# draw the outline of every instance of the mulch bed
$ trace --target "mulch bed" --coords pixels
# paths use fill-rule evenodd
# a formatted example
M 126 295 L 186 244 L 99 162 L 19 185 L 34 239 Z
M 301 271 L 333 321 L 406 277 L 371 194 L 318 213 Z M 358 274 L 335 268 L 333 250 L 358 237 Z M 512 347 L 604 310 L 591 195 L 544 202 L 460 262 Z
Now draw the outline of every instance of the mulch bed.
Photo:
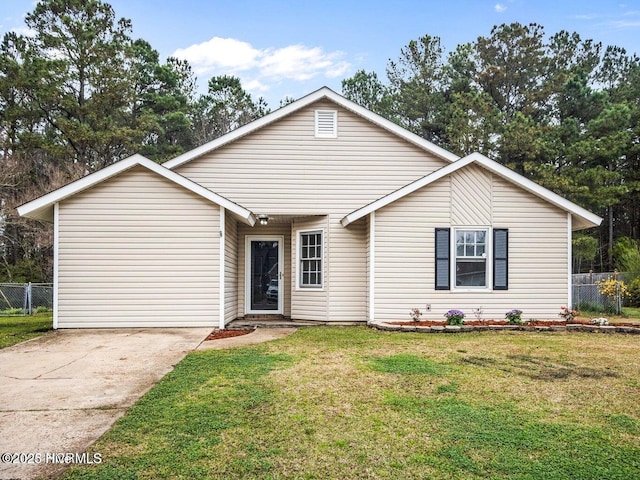
M 563 321 L 530 321 L 521 325 L 539 327 L 560 326 L 565 326 L 568 324 L 576 324 L 593 326 L 596 325 L 588 321 L 571 320 L 571 322 Z M 406 321 L 402 322 L 387 322 L 393 325 L 418 326 L 429 327 L 446 325 L 446 321 L 421 321 L 417 322 L 411 321 Z M 484 321 L 472 320 L 465 320 L 463 325 L 472 326 L 498 326 L 511 325 L 506 321 L 500 321 L 488 320 Z M 610 326 L 631 327 L 640 328 L 640 325 L 632 323 L 611 323 Z
M 229 338 L 248 334 L 254 331 L 254 329 L 240 329 L 228 330 L 215 330 L 210 334 L 208 336 L 205 341 L 211 340 L 215 340 Z

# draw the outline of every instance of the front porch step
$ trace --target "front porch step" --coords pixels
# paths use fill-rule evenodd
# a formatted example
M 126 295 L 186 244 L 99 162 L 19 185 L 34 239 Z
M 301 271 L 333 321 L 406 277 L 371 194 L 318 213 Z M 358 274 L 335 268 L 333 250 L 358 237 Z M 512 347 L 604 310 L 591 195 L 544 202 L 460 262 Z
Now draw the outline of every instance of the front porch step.
M 252 327 L 271 328 L 286 328 L 308 326 L 316 326 L 325 324 L 325 322 L 320 322 L 298 321 L 281 315 L 258 314 L 260 315 L 246 315 L 243 317 L 239 317 L 227 324 L 226 329 L 239 329 Z

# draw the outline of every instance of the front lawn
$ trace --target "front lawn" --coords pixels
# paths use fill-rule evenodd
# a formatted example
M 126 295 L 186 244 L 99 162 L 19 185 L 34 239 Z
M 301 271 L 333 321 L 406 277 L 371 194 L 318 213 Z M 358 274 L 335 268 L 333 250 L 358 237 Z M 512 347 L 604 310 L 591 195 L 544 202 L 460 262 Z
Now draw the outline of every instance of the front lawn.
M 589 311 L 582 311 L 577 318 L 579 320 L 589 322 L 591 319 L 603 317 L 608 319 L 611 324 L 631 324 L 640 325 L 640 308 L 624 307 L 621 315 Z
M 66 473 L 66 479 L 164 478 L 283 479 L 431 478 L 436 479 L 640 479 L 640 339 L 637 335 L 568 333 L 492 332 L 454 334 L 389 333 L 358 327 L 304 328 L 282 340 L 251 347 L 191 353 L 115 425 L 90 451 L 102 453 L 103 464 L 73 468 Z
M 52 329 L 52 316 L 50 312 L 29 316 L 0 316 L 0 348 L 4 348 L 41 335 L 46 332 Z

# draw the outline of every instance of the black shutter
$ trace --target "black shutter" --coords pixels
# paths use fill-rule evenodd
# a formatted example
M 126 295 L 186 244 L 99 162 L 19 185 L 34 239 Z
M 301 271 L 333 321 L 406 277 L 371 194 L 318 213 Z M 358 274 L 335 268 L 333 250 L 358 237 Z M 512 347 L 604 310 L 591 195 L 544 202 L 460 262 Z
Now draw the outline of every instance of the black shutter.
M 508 229 L 493 229 L 493 274 L 494 278 L 493 287 L 494 290 L 508 290 Z
M 435 290 L 450 290 L 450 228 L 435 228 Z

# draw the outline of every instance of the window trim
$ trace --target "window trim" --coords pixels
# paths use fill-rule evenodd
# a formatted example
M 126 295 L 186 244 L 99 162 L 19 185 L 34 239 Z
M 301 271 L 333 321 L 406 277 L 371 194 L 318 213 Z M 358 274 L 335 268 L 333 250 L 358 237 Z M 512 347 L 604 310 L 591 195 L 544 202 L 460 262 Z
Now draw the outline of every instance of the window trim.
M 451 269 L 450 274 L 451 291 L 462 292 L 489 292 L 493 291 L 493 230 L 491 226 L 457 226 L 451 228 L 452 232 L 450 240 L 450 265 Z M 485 240 L 485 286 L 457 286 L 457 282 L 456 267 L 458 258 L 456 254 L 456 239 L 458 231 L 484 231 L 486 235 Z
M 297 243 L 296 250 L 296 290 L 306 290 L 323 291 L 325 283 L 325 249 L 325 234 L 324 229 L 310 229 L 308 230 L 298 230 L 296 239 Z M 302 261 L 306 260 L 302 258 L 302 235 L 316 235 L 320 233 L 320 244 L 321 248 L 320 265 L 321 280 L 320 284 L 302 284 Z

